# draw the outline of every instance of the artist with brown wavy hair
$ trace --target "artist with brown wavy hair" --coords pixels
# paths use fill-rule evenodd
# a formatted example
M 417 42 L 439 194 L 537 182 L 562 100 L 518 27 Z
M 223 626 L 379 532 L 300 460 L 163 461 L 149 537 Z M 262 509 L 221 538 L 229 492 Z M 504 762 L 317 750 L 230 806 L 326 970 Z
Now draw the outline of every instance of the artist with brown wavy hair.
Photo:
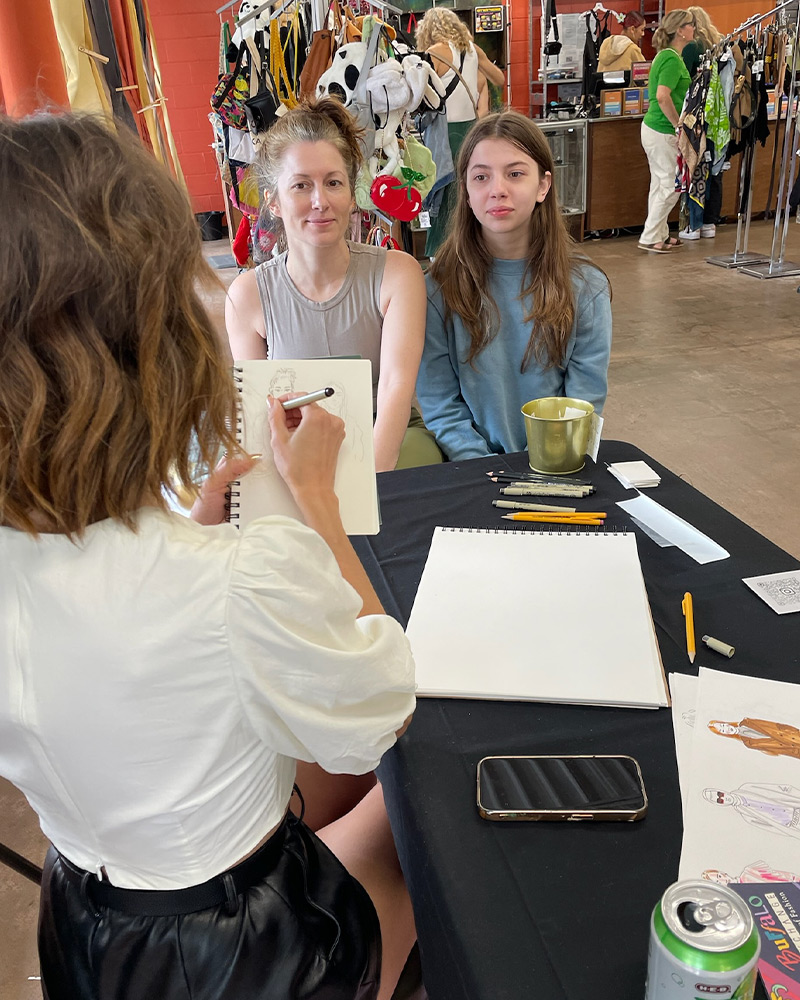
M 307 523 L 283 517 L 260 518 L 242 530 L 224 522 L 226 485 L 254 465 L 232 438 L 237 399 L 232 376 L 195 286 L 210 277 L 186 195 L 130 133 L 88 116 L 41 114 L 19 121 L 0 119 L 0 483 L 0 775 L 24 791 L 52 845 L 44 867 L 39 927 L 42 986 L 47 1000 L 242 1000 L 388 999 L 414 940 L 413 918 L 378 784 L 353 796 L 350 775 L 369 775 L 414 710 L 413 662 L 400 625 L 386 616 L 343 530 L 333 487 L 343 422 L 317 405 L 286 411 L 274 398 L 267 401 L 274 460 Z M 211 465 L 223 447 L 231 457 L 212 472 L 188 519 L 169 510 L 163 496 L 170 483 L 192 491 L 194 465 Z M 295 777 L 308 800 L 307 823 L 288 810 Z
M 520 407 L 533 398 L 564 395 L 589 401 L 601 412 L 606 396 L 611 334 L 610 288 L 606 276 L 587 259 L 574 254 L 553 186 L 553 158 L 545 136 L 533 122 L 515 111 L 505 111 L 483 118 L 467 135 L 457 161 L 458 200 L 452 227 L 426 278 L 428 302 L 425 345 L 416 390 L 427 427 L 435 434 L 438 445 L 452 461 L 524 450 L 526 438 Z

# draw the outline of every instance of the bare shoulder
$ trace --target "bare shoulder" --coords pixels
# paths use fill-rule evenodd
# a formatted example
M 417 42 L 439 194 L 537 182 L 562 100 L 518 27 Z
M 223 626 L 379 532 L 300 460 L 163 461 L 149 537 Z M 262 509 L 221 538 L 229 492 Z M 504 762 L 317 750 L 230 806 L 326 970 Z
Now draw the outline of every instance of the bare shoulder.
M 381 290 L 383 298 L 384 292 L 388 292 L 389 297 L 395 294 L 407 295 L 420 289 L 424 290 L 424 276 L 419 262 L 409 254 L 398 250 L 388 250 Z
M 251 267 L 236 277 L 229 287 L 228 292 L 228 301 L 238 309 L 253 307 L 260 308 L 260 301 L 255 269 Z
M 225 302 L 225 322 L 232 354 L 235 359 L 264 358 L 266 331 L 264 317 L 255 270 L 251 269 L 237 276 L 229 287 Z

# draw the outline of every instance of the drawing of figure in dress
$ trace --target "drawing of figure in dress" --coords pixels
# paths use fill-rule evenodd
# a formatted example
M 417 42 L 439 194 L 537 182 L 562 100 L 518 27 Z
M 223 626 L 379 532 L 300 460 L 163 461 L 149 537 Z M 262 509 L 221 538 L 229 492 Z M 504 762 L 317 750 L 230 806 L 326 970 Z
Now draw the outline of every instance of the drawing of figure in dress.
M 712 720 L 708 723 L 709 730 L 716 735 L 737 740 L 746 747 L 773 756 L 786 756 L 800 759 L 800 729 L 788 724 L 760 719 L 746 718 L 737 723 Z
M 703 879 L 725 885 L 735 883 L 791 882 L 800 881 L 800 876 L 796 873 L 774 869 L 766 861 L 758 860 L 746 866 L 739 875 L 733 876 L 716 869 L 705 869 L 702 874 Z
M 731 807 L 748 823 L 761 829 L 800 839 L 800 789 L 793 786 L 751 782 L 743 784 L 737 789 L 731 791 L 709 788 L 703 789 L 703 797 L 709 802 L 718 806 Z

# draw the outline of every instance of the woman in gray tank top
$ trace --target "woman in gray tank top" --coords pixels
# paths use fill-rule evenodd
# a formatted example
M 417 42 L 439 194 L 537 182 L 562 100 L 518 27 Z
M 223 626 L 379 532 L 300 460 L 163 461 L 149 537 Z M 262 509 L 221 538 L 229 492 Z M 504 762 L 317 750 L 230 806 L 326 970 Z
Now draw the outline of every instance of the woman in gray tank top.
M 332 98 L 306 103 L 282 116 L 265 136 L 258 155 L 259 180 L 271 226 L 285 242 L 285 252 L 240 275 L 231 285 L 226 305 L 226 325 L 234 359 L 291 359 L 357 355 L 372 360 L 375 458 L 378 472 L 395 469 L 402 449 L 421 453 L 419 458 L 401 464 L 424 464 L 442 457 L 425 428 L 409 427 L 415 383 L 424 341 L 426 298 L 423 276 L 418 262 L 405 253 L 352 243 L 346 239 L 354 206 L 355 180 L 362 162 L 358 125 L 346 109 Z

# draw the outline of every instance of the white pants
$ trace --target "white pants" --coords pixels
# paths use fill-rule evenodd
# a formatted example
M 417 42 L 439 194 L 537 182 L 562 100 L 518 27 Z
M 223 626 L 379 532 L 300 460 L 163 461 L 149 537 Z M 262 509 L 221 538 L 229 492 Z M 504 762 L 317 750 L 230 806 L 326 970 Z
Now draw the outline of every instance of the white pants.
M 674 189 L 677 169 L 677 135 L 658 132 L 642 122 L 641 131 L 641 141 L 649 163 L 651 178 L 648 201 L 648 214 L 643 233 L 640 237 L 640 243 L 649 245 L 667 240 L 669 233 L 667 218 L 681 195 Z

